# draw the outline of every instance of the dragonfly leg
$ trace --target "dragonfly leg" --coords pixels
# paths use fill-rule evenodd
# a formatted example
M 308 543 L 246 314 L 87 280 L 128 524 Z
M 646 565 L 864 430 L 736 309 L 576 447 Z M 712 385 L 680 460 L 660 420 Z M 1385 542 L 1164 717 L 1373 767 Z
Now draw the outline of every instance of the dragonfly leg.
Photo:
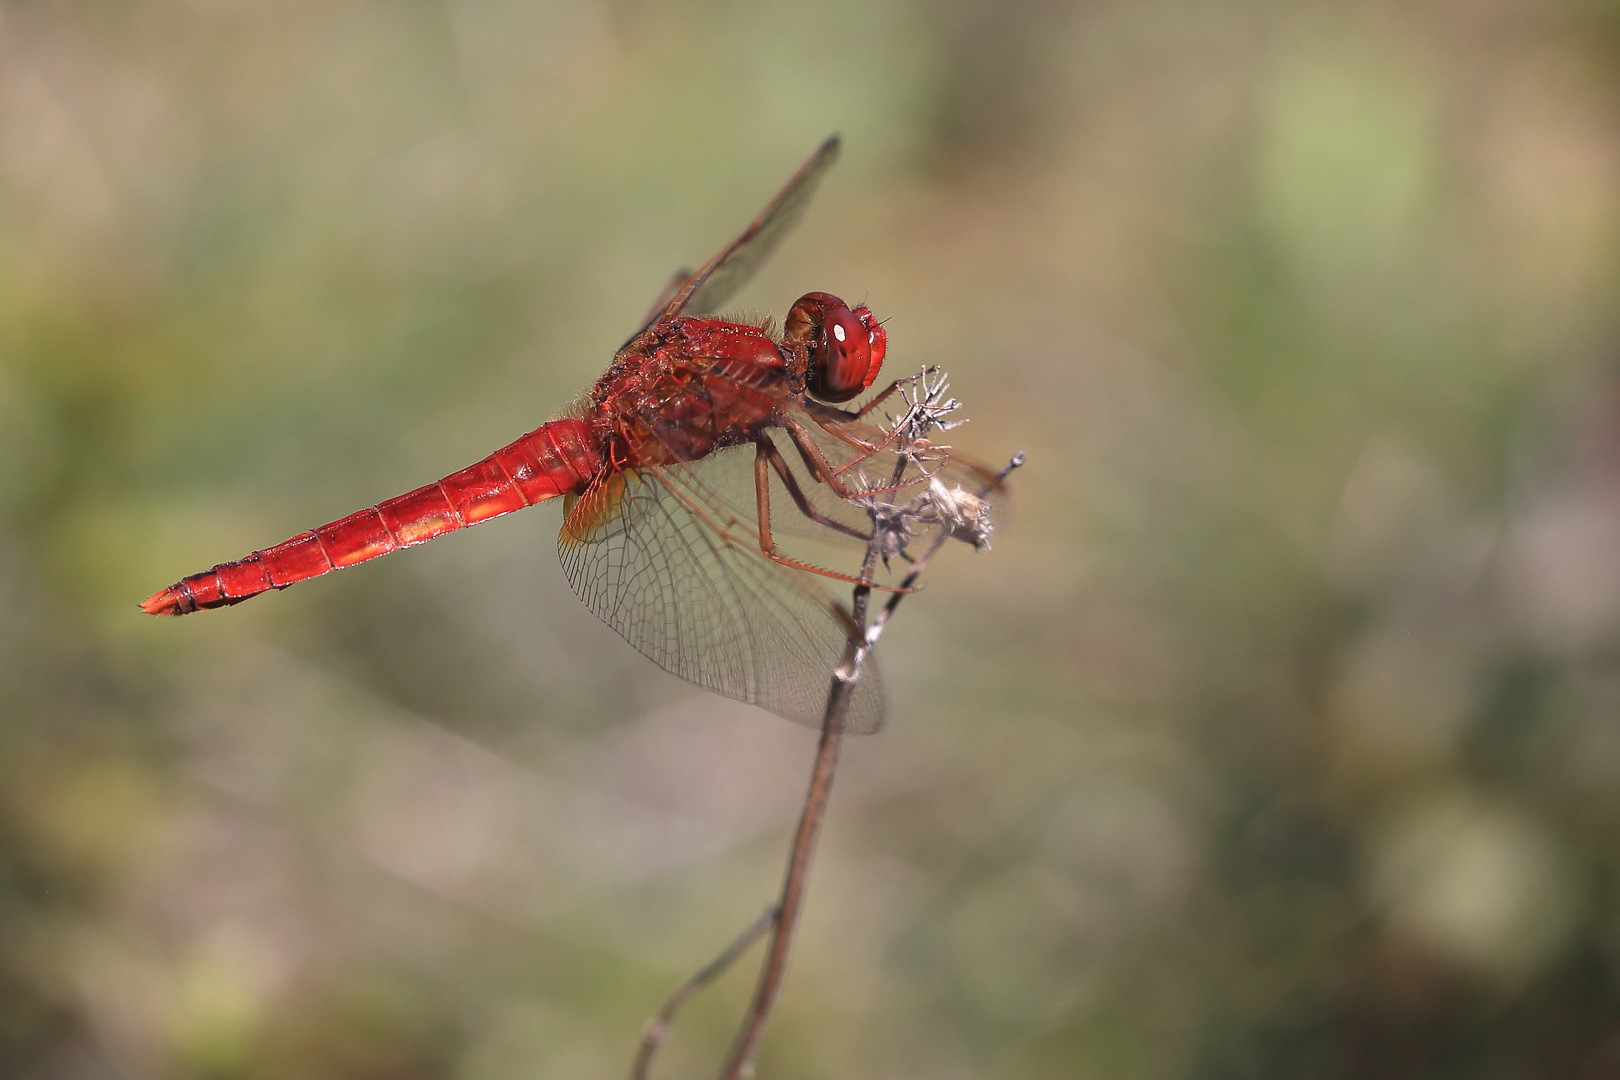
M 806 400 L 806 411 L 823 431 L 857 450 L 857 455 L 832 469 L 833 475 L 837 475 L 863 463 L 892 445 L 898 435 L 898 429 L 889 431 L 881 441 L 874 443 L 857 438 L 849 434 L 841 425 L 858 419 L 860 415 Z M 871 403 L 875 404 L 901 384 L 897 382 Z M 819 406 L 811 410 L 810 405 Z
M 876 444 L 853 436 L 841 426 L 857 419 L 856 414 L 806 398 L 803 402 L 804 410 L 826 433 L 860 452 L 857 458 L 835 470 L 842 471 L 852 465 L 879 452 L 892 441 L 892 435 Z
M 874 443 L 854 437 L 842 428 L 841 424 L 858 420 L 906 383 L 915 381 L 915 376 L 893 383 L 858 412 L 850 412 L 807 399 L 804 403 L 806 413 L 829 435 L 855 448 L 860 454 L 831 469 L 834 475 L 841 474 L 889 448 L 898 438 L 900 431 L 899 427 L 889 430 L 881 441 Z
M 903 385 L 916 381 L 915 375 L 894 381 L 858 410 L 846 410 L 812 399 L 806 399 L 804 403 L 806 409 L 821 418 L 822 415 L 831 420 L 854 421 L 862 419 L 879 405 L 899 390 Z
M 764 440 L 756 444 L 755 476 L 759 540 L 762 554 L 772 561 L 792 568 L 852 584 L 863 584 L 888 592 L 909 592 L 913 589 L 876 584 L 858 577 L 831 570 L 785 556 L 776 550 L 769 523 L 769 469 L 774 466 L 793 495 L 800 510 L 817 522 L 836 528 L 862 540 L 871 539 L 856 530 L 821 514 L 805 498 L 774 445 Z
M 765 471 L 766 463 L 777 473 L 800 512 L 817 523 L 864 542 L 870 541 L 870 536 L 847 524 L 825 515 L 809 501 L 779 450 L 768 438 L 762 438 L 756 445 L 755 474 L 762 547 L 768 554 L 774 550 L 769 535 L 769 499 L 768 476 Z
M 900 428 L 896 428 L 888 433 L 882 441 L 876 444 L 863 444 L 861 453 L 833 469 L 835 475 L 842 473 L 855 466 L 861 464 L 886 449 L 896 441 Z M 832 434 L 839 434 L 827 425 L 822 423 L 822 428 Z
M 880 404 L 899 390 L 904 383 L 914 381 L 913 377 L 894 381 L 870 401 L 852 414 L 852 419 L 862 419 Z
M 925 480 L 926 476 L 895 483 L 887 486 L 856 489 L 849 487 L 837 474 L 843 470 L 832 467 L 819 447 L 804 427 L 792 418 L 783 418 L 782 425 L 788 432 L 805 463 L 817 480 L 827 485 L 837 497 L 847 500 L 863 495 L 880 494 L 899 490 Z M 877 452 L 875 448 L 866 447 L 868 457 Z

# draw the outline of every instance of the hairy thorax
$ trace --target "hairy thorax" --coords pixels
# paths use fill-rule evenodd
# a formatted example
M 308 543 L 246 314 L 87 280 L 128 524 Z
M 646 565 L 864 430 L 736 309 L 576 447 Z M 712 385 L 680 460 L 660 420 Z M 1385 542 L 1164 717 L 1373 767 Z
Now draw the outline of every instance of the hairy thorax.
M 693 318 L 683 318 L 648 330 L 625 347 L 589 395 L 609 429 L 615 458 L 630 466 L 649 466 L 699 458 L 722 447 L 749 441 L 755 433 L 774 422 L 782 406 L 798 394 L 781 349 L 762 326 Z

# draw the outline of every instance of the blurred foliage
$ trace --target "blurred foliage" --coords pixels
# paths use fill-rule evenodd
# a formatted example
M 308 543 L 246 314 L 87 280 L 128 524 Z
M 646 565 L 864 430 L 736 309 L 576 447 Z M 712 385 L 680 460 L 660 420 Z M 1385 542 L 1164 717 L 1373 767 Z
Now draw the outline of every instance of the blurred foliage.
M 891 728 L 849 746 L 793 972 L 759 1067 L 767 1077 L 1574 1077 L 1620 1073 L 1620 115 L 1620 11 L 1596 2 L 843 4 L 447 3 L 20 0 L 0 7 L 0 1073 L 13 1078 L 494 1078 L 618 1076 L 661 996 L 746 924 L 774 892 L 814 736 L 655 672 L 572 599 L 550 553 L 556 511 L 540 509 L 223 613 L 159 622 L 134 608 L 155 587 L 442 475 L 539 424 L 598 373 L 669 274 L 727 240 L 826 132 L 843 131 L 847 152 L 800 231 L 743 300 L 778 312 L 809 288 L 863 298 L 887 319 L 895 370 L 941 362 L 974 416 L 958 443 L 989 460 L 1027 449 L 1015 516 L 987 556 L 949 560 L 886 635 Z M 741 971 L 690 1007 L 659 1072 L 696 1076 L 720 1060 L 751 979 Z

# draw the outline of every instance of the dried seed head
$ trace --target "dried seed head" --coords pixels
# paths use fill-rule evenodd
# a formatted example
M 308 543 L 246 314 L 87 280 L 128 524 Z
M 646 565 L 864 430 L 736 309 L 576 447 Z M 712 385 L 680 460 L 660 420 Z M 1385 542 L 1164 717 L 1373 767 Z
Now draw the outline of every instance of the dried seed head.
M 872 524 L 872 545 L 885 563 L 905 552 L 921 528 L 937 528 L 942 539 L 955 539 L 981 550 L 988 548 L 993 526 L 992 509 L 984 494 L 967 491 L 959 484 L 949 488 L 937 475 L 950 461 L 950 446 L 932 442 L 927 436 L 936 430 L 948 430 L 966 421 L 946 419 L 961 406 L 956 399 L 947 397 L 948 380 L 937 368 L 926 368 L 899 391 L 907 407 L 899 418 L 889 418 L 887 448 L 894 456 L 893 475 L 875 481 L 862 469 L 856 471 L 855 485 L 860 491 L 851 501 L 868 511 Z
M 964 490 L 960 485 L 948 490 L 939 480 L 933 479 L 929 483 L 930 512 L 951 538 L 972 544 L 976 550 L 987 550 L 994 527 L 990 504 L 981 496 Z

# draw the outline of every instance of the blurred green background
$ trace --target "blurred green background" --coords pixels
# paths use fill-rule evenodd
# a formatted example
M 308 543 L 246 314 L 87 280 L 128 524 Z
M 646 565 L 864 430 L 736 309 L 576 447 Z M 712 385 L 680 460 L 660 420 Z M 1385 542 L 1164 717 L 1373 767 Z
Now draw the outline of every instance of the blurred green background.
M 774 895 L 815 735 L 660 674 L 573 600 L 554 558 L 555 509 L 542 508 L 228 611 L 164 622 L 136 612 L 149 591 L 465 465 L 546 419 L 599 373 L 673 269 L 715 251 L 831 130 L 846 150 L 802 227 L 740 302 L 779 313 L 810 288 L 866 300 L 888 323 L 894 372 L 943 363 L 973 420 L 955 443 L 991 461 L 1027 449 L 1014 516 L 987 555 L 944 558 L 883 641 L 893 714 L 885 734 L 849 743 L 793 969 L 759 1069 L 774 1078 L 1605 1077 L 1620 1074 L 1620 13 L 1610 3 L 1459 0 L 1421 4 L 1222 2 L 764 4 L 36 0 L 0 8 L 0 1074 L 21 1078 L 571 1078 L 621 1075 L 644 1017 Z M 700 1076 L 717 1066 L 753 978 L 754 957 L 682 1017 L 658 1074 Z

